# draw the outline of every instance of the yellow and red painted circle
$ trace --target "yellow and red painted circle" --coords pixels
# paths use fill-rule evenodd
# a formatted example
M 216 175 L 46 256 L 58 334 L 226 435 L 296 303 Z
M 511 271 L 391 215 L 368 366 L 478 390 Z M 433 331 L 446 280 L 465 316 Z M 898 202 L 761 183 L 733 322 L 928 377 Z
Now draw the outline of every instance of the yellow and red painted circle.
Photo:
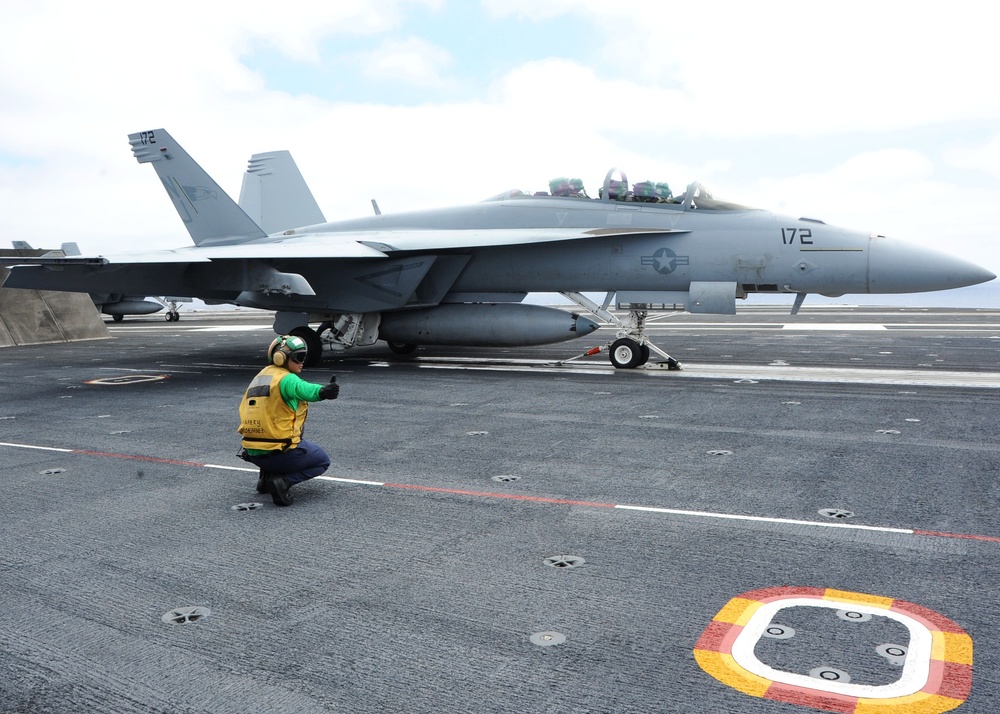
M 971 690 L 973 653 L 972 639 L 956 623 L 933 610 L 901 600 L 840 590 L 808 587 L 774 587 L 746 592 L 730 600 L 713 619 L 696 644 L 694 654 L 700 667 L 721 682 L 752 696 L 844 714 L 936 714 L 954 709 L 967 699 Z M 865 685 L 831 681 L 771 668 L 757 659 L 753 648 L 777 612 L 794 607 L 823 607 L 888 617 L 906 627 L 910 636 L 907 655 L 898 680 L 887 685 Z

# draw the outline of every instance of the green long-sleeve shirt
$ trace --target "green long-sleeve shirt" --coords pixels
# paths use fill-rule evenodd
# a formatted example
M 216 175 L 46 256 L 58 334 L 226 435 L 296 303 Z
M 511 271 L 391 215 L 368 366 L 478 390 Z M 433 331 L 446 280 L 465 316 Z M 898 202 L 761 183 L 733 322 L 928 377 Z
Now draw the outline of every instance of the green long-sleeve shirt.
M 284 402 L 294 411 L 298 408 L 299 401 L 314 402 L 319 401 L 319 393 L 322 388 L 322 385 L 309 382 L 302 379 L 296 374 L 290 372 L 279 383 L 281 396 Z

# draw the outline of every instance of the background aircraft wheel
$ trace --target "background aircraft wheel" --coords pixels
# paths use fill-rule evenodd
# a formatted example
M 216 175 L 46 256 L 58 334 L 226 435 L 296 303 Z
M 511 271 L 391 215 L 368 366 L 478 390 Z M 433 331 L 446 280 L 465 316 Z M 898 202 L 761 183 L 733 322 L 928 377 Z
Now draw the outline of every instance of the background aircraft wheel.
M 307 357 L 304 364 L 308 367 L 314 367 L 320 364 L 322 356 L 322 342 L 318 333 L 308 326 L 300 326 L 291 330 L 289 334 L 302 338 L 306 343 L 308 351 Z
M 648 345 L 644 344 L 640 346 L 640 354 L 641 358 L 637 366 L 645 365 L 649 360 L 650 356 L 650 349 Z
M 624 369 L 632 369 L 642 363 L 642 350 L 640 346 L 636 341 L 629 338 L 622 338 L 613 343 L 609 352 L 609 357 L 611 362 L 615 368 Z
M 124 318 L 124 316 L 120 314 L 113 314 L 112 318 L 114 322 L 122 322 Z
M 399 342 L 387 341 L 387 345 L 392 352 L 399 355 L 407 355 L 415 352 L 418 346 L 414 344 Z

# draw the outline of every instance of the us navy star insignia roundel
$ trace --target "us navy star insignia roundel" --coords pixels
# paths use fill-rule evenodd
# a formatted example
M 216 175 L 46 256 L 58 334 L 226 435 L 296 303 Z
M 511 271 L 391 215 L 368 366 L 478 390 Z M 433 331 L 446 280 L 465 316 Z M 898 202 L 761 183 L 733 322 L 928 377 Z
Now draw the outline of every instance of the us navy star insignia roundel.
M 645 266 L 652 266 L 659 273 L 664 275 L 672 273 L 679 265 L 689 265 L 689 256 L 678 256 L 671 250 L 667 248 L 660 248 L 654 252 L 652 256 L 643 256 L 640 263 Z

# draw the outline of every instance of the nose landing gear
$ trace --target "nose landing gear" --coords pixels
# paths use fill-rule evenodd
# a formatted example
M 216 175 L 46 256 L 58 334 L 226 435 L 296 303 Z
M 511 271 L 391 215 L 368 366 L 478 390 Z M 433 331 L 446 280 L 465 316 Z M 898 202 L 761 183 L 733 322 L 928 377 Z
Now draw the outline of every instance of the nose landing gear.
M 604 320 L 618 327 L 616 340 L 603 347 L 591 350 L 585 355 L 593 355 L 607 348 L 610 362 L 616 369 L 632 369 L 647 364 L 653 351 L 662 357 L 668 370 L 682 370 L 681 363 L 650 342 L 644 335 L 644 325 L 647 314 L 645 310 L 629 310 L 627 321 L 619 318 L 608 310 L 614 292 L 608 292 L 603 305 L 599 305 L 579 293 L 565 293 L 560 293 L 584 309 L 588 310 Z

